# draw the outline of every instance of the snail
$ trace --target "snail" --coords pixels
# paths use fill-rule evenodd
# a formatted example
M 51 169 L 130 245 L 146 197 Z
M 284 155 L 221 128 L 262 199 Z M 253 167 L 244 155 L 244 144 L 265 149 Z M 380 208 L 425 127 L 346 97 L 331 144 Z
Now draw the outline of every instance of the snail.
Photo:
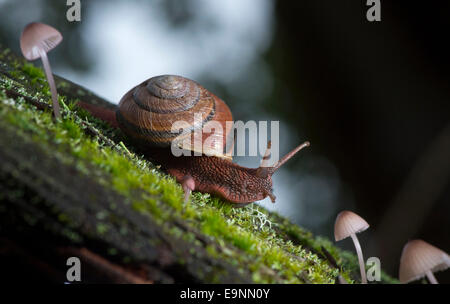
M 232 121 L 232 114 L 225 102 L 194 81 L 181 76 L 169 75 L 163 75 L 151 78 L 134 87 L 123 96 L 115 112 L 89 104 L 80 102 L 80 106 L 84 108 L 97 117 L 108 122 L 113 126 L 121 129 L 125 135 L 129 137 L 145 151 L 145 155 L 155 160 L 165 168 L 182 186 L 185 193 L 184 200 L 188 201 L 191 191 L 196 191 L 213 194 L 240 206 L 270 197 L 271 201 L 275 203 L 275 198 L 272 188 L 272 174 L 300 150 L 310 144 L 306 141 L 283 157 L 272 167 L 267 167 L 267 160 L 270 155 L 270 141 L 260 167 L 256 168 L 246 168 L 232 162 L 231 153 L 226 151 L 226 140 L 229 134 L 220 134 L 212 138 L 211 145 L 206 145 L 207 151 L 203 150 L 200 156 L 174 156 L 171 149 L 174 141 L 187 138 L 192 139 L 195 132 L 201 130 L 210 122 L 217 122 L 226 130 L 226 122 Z M 187 121 L 188 127 L 173 133 L 173 124 L 178 121 Z M 194 139 L 192 144 L 182 148 L 197 152 Z M 199 138 L 203 142 L 211 132 L 206 132 Z M 196 121 L 195 114 L 202 119 Z

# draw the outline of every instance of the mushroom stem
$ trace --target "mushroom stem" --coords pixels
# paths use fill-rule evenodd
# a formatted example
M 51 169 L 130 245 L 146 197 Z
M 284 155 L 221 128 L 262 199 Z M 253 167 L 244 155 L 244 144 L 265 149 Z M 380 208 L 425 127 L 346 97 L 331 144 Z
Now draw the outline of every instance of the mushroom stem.
M 431 271 L 432 270 L 428 270 L 426 273 L 426 275 L 428 279 L 431 284 L 438 284 L 438 281 L 437 280 Z
M 351 235 L 357 254 L 360 267 L 361 279 L 362 284 L 367 284 L 367 281 L 365 269 L 365 265 L 364 261 L 361 247 L 359 242 L 357 238 L 355 233 L 351 234 Z
M 50 65 L 46 52 L 42 50 L 40 50 L 40 56 L 43 63 L 44 68 L 49 85 L 52 96 L 53 111 L 54 113 L 55 118 L 59 119 L 60 117 L 60 109 L 57 97 L 57 91 Z
M 348 283 L 344 277 L 340 275 L 339 274 L 338 279 L 339 284 L 348 284 Z
M 181 182 L 182 183 L 182 187 L 184 191 L 184 202 L 187 203 L 188 203 L 190 195 L 193 190 L 195 190 L 195 182 L 193 178 L 189 175 L 185 175 L 187 176 L 184 176 Z
M 189 198 L 191 193 L 191 190 L 190 189 L 186 189 L 185 187 L 184 192 L 184 203 L 188 203 L 189 202 Z

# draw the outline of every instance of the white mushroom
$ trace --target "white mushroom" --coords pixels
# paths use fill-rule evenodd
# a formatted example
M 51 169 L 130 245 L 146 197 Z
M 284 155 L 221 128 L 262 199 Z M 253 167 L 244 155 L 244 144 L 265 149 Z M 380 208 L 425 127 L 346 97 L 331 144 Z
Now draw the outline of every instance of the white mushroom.
M 338 215 L 335 222 L 335 227 L 334 232 L 336 242 L 346 238 L 350 236 L 352 238 L 357 254 L 360 267 L 361 276 L 361 280 L 364 285 L 367 281 L 365 269 L 365 265 L 360 244 L 355 234 L 365 230 L 369 228 L 369 224 L 362 218 L 356 214 L 350 211 L 341 211 Z
M 405 245 L 403 249 L 400 261 L 399 278 L 401 283 L 407 283 L 422 278 L 426 275 L 431 284 L 439 284 L 433 274 L 435 272 L 444 270 L 450 267 L 450 258 L 448 254 L 436 247 L 422 240 L 412 240 Z
M 34 22 L 27 25 L 23 30 L 20 41 L 21 50 L 25 58 L 30 61 L 41 58 L 50 88 L 52 96 L 53 109 L 55 118 L 59 118 L 60 116 L 59 104 L 57 98 L 57 93 L 54 80 L 48 59 L 47 53 L 58 45 L 63 40 L 61 33 L 52 27 L 41 23 Z

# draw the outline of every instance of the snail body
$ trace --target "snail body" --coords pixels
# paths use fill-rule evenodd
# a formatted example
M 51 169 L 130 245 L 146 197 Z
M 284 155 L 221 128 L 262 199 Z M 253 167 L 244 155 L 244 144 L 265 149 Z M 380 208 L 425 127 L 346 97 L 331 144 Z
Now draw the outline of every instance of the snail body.
M 227 123 L 232 122 L 232 114 L 225 102 L 194 81 L 180 76 L 170 75 L 164 75 L 151 78 L 134 87 L 123 96 L 114 115 L 110 110 L 100 109 L 88 104 L 79 104 L 94 115 L 121 129 L 124 133 L 140 146 L 147 156 L 161 164 L 184 188 L 186 202 L 192 190 L 214 194 L 232 203 L 245 204 L 264 199 L 268 196 L 275 202 L 275 197 L 272 192 L 272 174 L 283 164 L 301 149 L 310 143 L 305 143 L 299 146 L 280 160 L 277 164 L 271 167 L 263 166 L 270 153 L 270 142 L 261 166 L 257 168 L 246 168 L 233 163 L 229 146 L 227 142 L 231 131 L 227 129 Z M 194 152 L 199 156 L 175 156 L 172 152 L 174 146 Z M 222 132 L 203 132 L 208 125 L 213 123 L 220 124 Z M 173 128 L 174 124 L 181 121 L 185 123 L 185 127 L 179 129 Z

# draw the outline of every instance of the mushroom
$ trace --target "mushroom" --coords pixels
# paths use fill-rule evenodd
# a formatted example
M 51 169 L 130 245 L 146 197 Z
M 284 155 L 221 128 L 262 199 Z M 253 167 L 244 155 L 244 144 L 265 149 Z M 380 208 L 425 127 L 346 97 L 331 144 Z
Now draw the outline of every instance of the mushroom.
M 343 211 L 338 214 L 335 223 L 335 227 L 334 232 L 336 242 L 346 238 L 350 236 L 352 238 L 357 254 L 359 262 L 361 275 L 361 280 L 364 285 L 367 281 L 365 269 L 365 265 L 360 244 L 355 234 L 365 230 L 369 228 L 369 224 L 362 218 L 356 214 L 350 211 Z
M 404 247 L 402 253 L 400 261 L 399 278 L 401 283 L 407 283 L 421 278 L 425 276 L 427 277 L 431 284 L 439 284 L 433 274 L 435 272 L 444 270 L 450 267 L 450 258 L 448 254 L 436 247 L 422 240 L 410 240 Z
M 41 58 L 47 78 L 50 88 L 52 96 L 53 108 L 55 118 L 60 118 L 60 112 L 56 88 L 54 80 L 48 59 L 47 53 L 58 45 L 63 39 L 61 33 L 51 26 L 40 23 L 34 22 L 27 25 L 23 30 L 20 41 L 20 45 L 23 56 L 30 61 Z

